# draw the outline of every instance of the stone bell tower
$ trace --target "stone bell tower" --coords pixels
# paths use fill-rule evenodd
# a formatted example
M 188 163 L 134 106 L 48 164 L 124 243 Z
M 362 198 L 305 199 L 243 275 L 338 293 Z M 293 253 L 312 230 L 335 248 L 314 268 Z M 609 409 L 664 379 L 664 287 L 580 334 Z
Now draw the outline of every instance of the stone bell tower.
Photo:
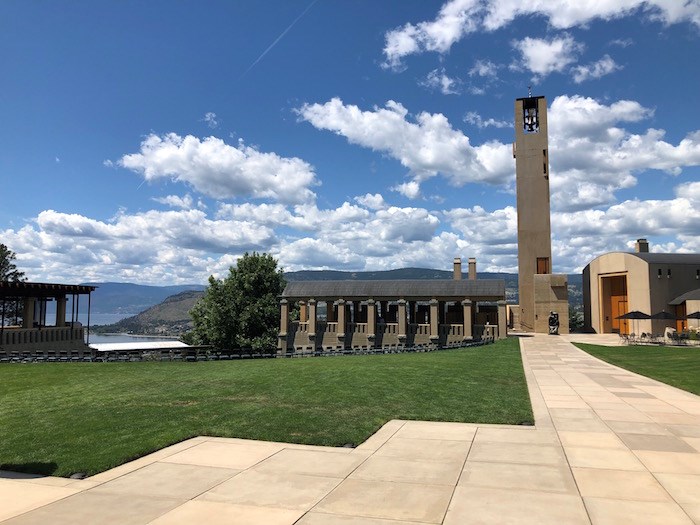
M 545 96 L 530 96 L 515 100 L 515 131 L 516 139 L 513 145 L 513 155 L 516 161 L 516 182 L 518 227 L 519 307 L 515 309 L 522 331 L 547 333 L 549 312 L 556 311 L 559 315 L 561 333 L 568 333 L 568 296 L 566 275 L 552 275 L 548 143 L 547 106 Z

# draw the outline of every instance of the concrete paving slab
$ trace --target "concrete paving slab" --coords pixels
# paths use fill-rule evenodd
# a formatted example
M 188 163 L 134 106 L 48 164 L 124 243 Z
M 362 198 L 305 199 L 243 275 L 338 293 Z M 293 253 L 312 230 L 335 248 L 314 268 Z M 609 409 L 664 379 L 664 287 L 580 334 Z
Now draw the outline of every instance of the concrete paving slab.
M 674 500 L 680 503 L 690 503 L 700 505 L 700 475 L 694 474 L 675 474 L 657 473 L 656 478 L 660 483 L 668 492 L 672 496 Z
M 453 493 L 453 487 L 435 485 L 347 479 L 317 505 L 315 509 L 326 513 L 365 517 L 413 521 L 425 523 L 441 523 Z
M 560 446 L 550 445 L 512 443 L 475 442 L 468 456 L 469 461 L 499 462 L 556 466 L 566 464 L 566 459 Z
M 518 427 L 514 428 L 492 428 L 480 427 L 475 436 L 474 442 L 495 442 L 512 443 L 557 445 L 559 442 L 556 431 L 551 430 L 541 430 L 533 427 L 527 428 Z
M 438 440 L 432 439 L 407 439 L 394 437 L 374 453 L 377 456 L 382 456 L 429 461 L 464 462 L 471 446 L 471 442 L 465 441 Z
M 308 510 L 329 493 L 341 482 L 343 478 L 336 478 L 286 473 L 264 473 L 248 470 L 221 484 L 198 497 L 199 500 L 232 503 L 251 506 L 280 508 L 294 510 Z
M 325 477 L 345 478 L 352 472 L 369 456 L 371 452 L 351 454 L 333 452 L 293 449 L 285 449 L 264 460 L 251 469 L 257 472 L 270 474 L 288 473 L 301 474 Z
M 431 439 L 461 441 L 472 441 L 478 427 L 475 425 L 459 423 L 439 422 L 408 421 L 396 432 L 395 437 L 409 439 Z
M 642 434 L 634 434 L 618 433 L 618 436 L 630 450 L 647 450 L 656 451 L 679 452 L 696 452 L 696 450 L 683 440 L 673 436 L 648 435 Z
M 593 525 L 637 525 L 641 523 L 648 525 L 692 525 L 692 521 L 678 504 L 671 502 L 632 501 L 600 498 L 583 498 Z
M 572 494 L 578 494 L 571 471 L 566 465 L 558 466 L 530 465 L 522 464 L 477 462 L 467 461 L 459 481 L 459 486 L 474 486 L 520 490 L 528 490 L 544 492 L 552 492 Z
M 597 497 L 641 501 L 671 501 L 670 496 L 653 475 L 645 471 L 640 472 L 591 468 L 572 468 L 573 473 L 580 492 L 583 497 Z
M 389 520 L 373 518 L 352 516 L 336 515 L 312 511 L 308 513 L 294 525 L 420 525 L 420 522 L 397 520 Z
M 92 524 L 109 525 L 142 525 L 151 521 L 182 504 L 184 500 L 157 498 L 146 496 L 125 496 L 120 494 L 98 493 L 91 491 L 86 491 L 69 497 L 14 518 L 4 521 L 2 525 L 88 525 Z
M 459 462 L 424 461 L 403 459 L 385 456 L 374 456 L 366 461 L 354 472 L 350 475 L 350 479 L 358 479 L 370 481 L 387 481 L 413 483 L 422 483 L 434 485 L 446 485 L 454 487 L 460 475 L 462 466 Z
M 175 463 L 236 469 L 247 469 L 278 452 L 284 449 L 283 445 L 252 441 L 246 444 L 207 441 L 196 445 L 184 451 L 169 456 L 162 461 Z
M 140 495 L 165 498 L 172 498 L 186 500 L 191 499 L 236 475 L 240 470 L 216 467 L 209 467 L 161 462 L 157 462 L 108 482 L 101 484 L 91 492 L 98 493 L 107 492 L 115 494 L 132 495 Z
M 700 474 L 700 454 L 693 453 L 665 452 L 640 450 L 634 452 L 649 471 L 656 473 L 677 473 Z
M 580 497 L 575 495 L 527 491 L 516 491 L 498 488 L 488 488 L 468 486 L 457 486 L 443 525 L 469 525 L 473 524 L 486 525 L 501 525 L 531 523 L 541 525 L 582 525 L 590 523 Z
M 149 523 L 149 525 L 189 525 L 203 523 L 210 525 L 228 525 L 232 524 L 241 525 L 293 525 L 303 515 L 304 511 L 263 507 L 259 507 L 198 500 L 189 501 Z
M 16 516 L 70 496 L 79 492 L 77 489 L 55 486 L 31 484 L 19 482 L 15 480 L 0 479 L 0 521 Z
M 619 439 L 615 433 L 611 432 L 582 432 L 560 431 L 559 437 L 564 448 L 573 447 L 611 448 L 614 449 L 625 449 L 626 445 Z

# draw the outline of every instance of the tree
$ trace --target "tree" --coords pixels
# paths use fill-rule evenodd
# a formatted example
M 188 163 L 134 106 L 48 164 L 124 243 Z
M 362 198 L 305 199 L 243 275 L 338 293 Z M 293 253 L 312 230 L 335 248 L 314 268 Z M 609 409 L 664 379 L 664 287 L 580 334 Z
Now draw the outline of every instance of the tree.
M 18 271 L 16 266 L 13 261 L 16 259 L 16 254 L 5 245 L 0 242 L 0 282 L 20 282 L 26 280 L 24 272 Z M 21 307 L 16 300 L 7 301 L 3 299 L 1 307 L 0 315 L 4 323 L 9 324 L 13 322 L 17 323 L 20 321 L 22 312 Z
M 13 261 L 16 259 L 16 254 L 5 245 L 0 243 L 0 281 L 7 282 L 17 282 L 26 280 L 23 272 L 18 271 L 16 266 Z
M 277 268 L 277 262 L 270 254 L 246 253 L 238 259 L 236 268 L 230 267 L 228 276 L 221 280 L 211 277 L 204 296 L 190 312 L 194 326 L 193 330 L 187 333 L 182 339 L 191 344 L 208 344 L 218 348 L 230 348 L 251 347 L 257 350 L 276 346 L 277 333 L 279 320 L 279 298 L 286 284 L 282 270 Z

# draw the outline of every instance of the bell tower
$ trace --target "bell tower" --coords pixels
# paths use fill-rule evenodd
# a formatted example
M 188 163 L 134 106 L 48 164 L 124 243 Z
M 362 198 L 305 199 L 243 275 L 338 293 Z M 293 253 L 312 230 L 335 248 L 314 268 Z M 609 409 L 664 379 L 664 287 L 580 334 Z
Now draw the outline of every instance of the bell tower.
M 531 332 L 546 332 L 549 311 L 558 311 L 561 320 L 566 320 L 566 328 L 562 327 L 562 333 L 568 333 L 568 299 L 566 275 L 552 275 L 548 143 L 547 106 L 545 96 L 530 96 L 515 100 L 515 141 L 512 152 L 516 162 L 516 191 L 517 195 L 519 308 L 515 311 L 519 318 L 521 330 Z M 563 298 L 566 307 L 562 313 L 562 302 Z

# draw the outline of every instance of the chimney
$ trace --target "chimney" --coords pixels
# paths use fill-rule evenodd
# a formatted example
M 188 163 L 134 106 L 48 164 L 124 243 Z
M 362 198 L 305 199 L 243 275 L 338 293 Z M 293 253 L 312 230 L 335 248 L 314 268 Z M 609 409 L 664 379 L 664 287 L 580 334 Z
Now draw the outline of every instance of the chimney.
M 473 258 L 469 258 L 468 263 L 468 276 L 469 280 L 476 280 L 477 278 L 476 265 L 476 258 L 471 257 Z
M 455 257 L 453 263 L 453 279 L 456 280 L 461 280 L 462 276 L 461 265 L 461 258 L 459 257 Z
M 649 251 L 649 244 L 646 238 L 641 238 L 636 241 L 635 248 L 635 252 L 638 253 L 648 253 Z

